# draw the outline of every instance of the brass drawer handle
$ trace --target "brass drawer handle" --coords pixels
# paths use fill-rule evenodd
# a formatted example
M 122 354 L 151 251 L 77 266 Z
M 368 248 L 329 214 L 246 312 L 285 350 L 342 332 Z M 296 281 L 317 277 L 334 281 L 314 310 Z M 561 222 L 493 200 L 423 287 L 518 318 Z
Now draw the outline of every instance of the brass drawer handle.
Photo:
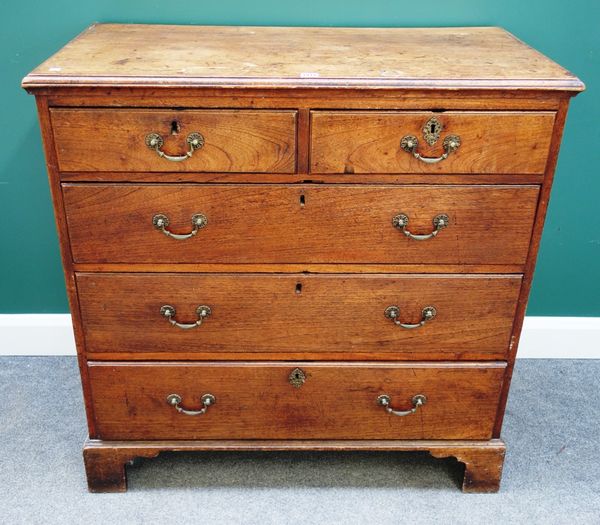
M 188 234 L 177 234 L 170 232 L 167 228 L 170 223 L 169 218 L 163 214 L 155 214 L 152 220 L 153 226 L 167 236 L 177 240 L 183 240 L 188 239 L 196 235 L 199 229 L 203 228 L 208 224 L 208 220 L 206 216 L 200 213 L 192 215 L 191 221 L 194 229 Z
M 177 322 L 174 318 L 176 314 L 176 308 L 170 305 L 163 305 L 160 310 L 160 314 L 168 320 L 171 324 L 173 326 L 186 330 L 195 328 L 201 326 L 204 320 L 211 315 L 211 307 L 204 305 L 197 306 L 196 313 L 198 318 L 196 322 L 187 324 Z
M 427 400 L 426 396 L 422 394 L 417 394 L 412 398 L 412 402 L 413 408 L 409 410 L 404 411 L 400 411 L 394 410 L 389 406 L 391 402 L 390 396 L 384 394 L 377 397 L 377 404 L 384 407 L 386 411 L 390 414 L 397 416 L 405 416 L 413 414 L 417 411 L 418 408 L 426 404 Z
M 202 396 L 201 400 L 203 408 L 199 410 L 187 410 L 180 406 L 180 404 L 182 401 L 182 397 L 177 394 L 171 394 L 167 396 L 166 400 L 168 404 L 172 406 L 180 413 L 191 416 L 195 416 L 204 414 L 208 409 L 208 407 L 216 403 L 216 399 L 214 395 L 207 393 Z
M 393 305 L 395 306 L 389 306 L 386 308 L 384 313 L 385 317 L 393 321 L 396 325 L 401 327 L 405 329 L 413 329 L 418 328 L 422 326 L 427 322 L 432 320 L 437 316 L 437 311 L 435 307 L 431 306 L 427 306 L 423 308 L 422 313 L 422 318 L 420 322 L 416 324 L 409 324 L 403 323 L 399 320 L 400 314 L 400 307 Z
M 148 147 L 156 152 L 158 156 L 172 162 L 180 162 L 192 157 L 194 151 L 201 148 L 204 144 L 204 138 L 199 132 L 193 132 L 188 135 L 186 139 L 189 149 L 184 155 L 176 156 L 169 155 L 162 151 L 161 149 L 164 144 L 164 140 L 160 134 L 154 132 L 149 134 L 145 138 L 145 143 Z
M 424 157 L 416 151 L 418 147 L 418 139 L 413 135 L 406 135 L 401 140 L 400 147 L 405 151 L 413 155 L 417 159 L 428 164 L 434 164 L 442 161 L 448 158 L 449 155 L 457 150 L 461 144 L 461 140 L 459 136 L 455 135 L 449 135 L 444 138 L 443 145 L 444 153 L 439 157 Z
M 393 217 L 392 222 L 393 226 L 403 232 L 406 237 L 416 240 L 427 240 L 436 237 L 440 231 L 448 226 L 450 220 L 448 214 L 439 214 L 434 217 L 432 223 L 433 221 L 434 230 L 428 234 L 414 234 L 407 230 L 407 226 L 409 222 L 409 218 L 405 213 L 401 213 Z

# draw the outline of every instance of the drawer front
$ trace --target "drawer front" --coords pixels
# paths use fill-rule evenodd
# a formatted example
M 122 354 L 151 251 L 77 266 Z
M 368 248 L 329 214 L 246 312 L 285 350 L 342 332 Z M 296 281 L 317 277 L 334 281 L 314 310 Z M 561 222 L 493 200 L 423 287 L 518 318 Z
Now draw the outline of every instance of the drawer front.
M 80 172 L 99 171 L 192 172 L 262 172 L 291 173 L 295 171 L 296 140 L 296 111 L 244 110 L 186 110 L 74 109 L 51 109 L 51 116 L 60 171 Z M 152 134 L 160 135 L 163 145 L 158 149 L 168 155 L 183 157 L 182 161 L 169 160 L 160 156 L 157 150 L 147 144 L 147 137 Z M 195 150 L 187 141 L 191 133 L 200 133 L 203 144 Z
M 348 263 L 523 264 L 527 256 L 538 196 L 538 186 L 414 186 L 218 185 L 154 184 L 150 185 L 99 184 L 63 184 L 63 191 L 73 259 L 77 262 L 140 263 Z M 193 232 L 192 217 L 199 214 L 206 218 L 206 224 L 191 237 L 181 241 L 165 235 L 166 231 L 184 234 Z M 428 235 L 439 229 L 434 224 L 436 217 L 447 215 L 448 226 L 440 229 L 437 235 L 426 240 L 411 238 L 407 234 Z M 153 224 L 153 218 L 161 215 L 169 219 L 164 232 Z M 408 221 L 403 228 L 393 218 L 404 215 Z
M 316 111 L 312 113 L 311 142 L 311 171 L 317 173 L 391 173 L 510 174 L 540 174 L 544 172 L 549 151 L 554 121 L 554 113 L 550 112 L 406 112 L 342 111 L 338 112 Z M 431 158 L 438 158 L 448 151 L 444 149 L 444 138 L 459 137 L 460 144 L 457 150 L 448 152 L 448 157 L 434 164 L 415 158 L 414 153 Z M 418 145 L 406 152 L 401 145 L 403 137 L 412 137 L 418 139 Z M 430 146 L 425 137 L 424 127 L 429 132 L 427 137 L 432 137 L 431 132 L 439 132 L 439 138 Z M 437 124 L 430 122 L 431 117 L 437 119 Z M 407 143 L 415 139 L 408 139 L 403 144 L 408 148 Z
M 205 359 L 218 353 L 224 354 L 218 359 L 232 359 L 241 353 L 279 358 L 283 355 L 314 355 L 316 359 L 327 353 L 341 359 L 374 358 L 397 359 L 502 359 L 506 357 L 521 280 L 520 276 L 498 275 L 393 275 L 213 274 L 125 274 L 77 273 L 76 280 L 88 354 L 129 352 L 147 355 L 183 354 Z M 196 327 L 198 306 L 208 306 L 212 312 Z M 427 307 L 435 308 L 435 317 L 419 324 L 428 316 L 422 311 Z M 395 318 L 385 314 L 389 306 L 399 308 Z M 181 329 L 169 321 L 192 325 L 193 329 Z M 170 306 L 171 318 L 161 313 L 161 307 Z M 394 320 L 409 326 L 416 325 L 413 329 L 397 325 Z
M 139 364 L 91 363 L 89 367 L 93 406 L 99 438 L 106 439 L 336 439 L 491 439 L 505 365 L 493 363 L 484 366 L 469 364 L 347 364 L 284 363 Z M 170 394 L 177 394 L 181 400 L 178 406 L 184 410 L 203 409 L 202 396 L 211 393 L 215 400 L 202 415 L 188 415 L 180 412 L 166 401 Z M 414 413 L 404 416 L 391 414 L 377 402 L 380 395 L 389 396 L 389 406 L 396 411 L 411 410 L 415 395 L 423 395 L 427 399 Z M 299 388 L 290 384 L 290 376 L 296 367 L 302 371 L 297 373 Z

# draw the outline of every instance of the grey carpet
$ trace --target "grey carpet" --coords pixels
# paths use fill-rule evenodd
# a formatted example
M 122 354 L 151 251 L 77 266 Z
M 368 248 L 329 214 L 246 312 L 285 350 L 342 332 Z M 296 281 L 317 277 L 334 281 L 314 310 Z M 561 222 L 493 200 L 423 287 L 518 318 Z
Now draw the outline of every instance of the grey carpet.
M 87 494 L 80 448 L 86 435 L 78 373 L 74 357 L 3 357 L 0 366 L 0 524 L 38 523 L 133 524 L 167 523 L 224 524 L 398 524 L 405 523 L 480 524 L 600 524 L 600 361 L 522 360 L 518 362 L 502 435 L 509 445 L 501 490 L 498 494 L 472 495 L 459 492 L 460 465 L 454 460 L 435 460 L 422 453 L 196 453 L 164 454 L 155 459 L 142 461 L 129 469 L 129 492 L 125 494 Z

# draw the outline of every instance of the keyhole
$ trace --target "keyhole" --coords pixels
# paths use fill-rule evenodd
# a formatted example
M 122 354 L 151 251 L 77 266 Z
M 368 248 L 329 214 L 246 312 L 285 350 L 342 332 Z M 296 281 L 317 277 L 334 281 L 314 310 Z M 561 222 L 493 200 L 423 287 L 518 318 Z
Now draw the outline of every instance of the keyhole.
M 177 120 L 173 120 L 171 123 L 171 135 L 176 135 L 179 133 L 180 129 L 180 125 L 178 121 Z
M 430 126 L 430 133 L 432 133 L 432 135 L 435 131 L 435 124 L 432 123 Z
M 295 289 L 295 293 L 299 295 L 302 293 L 302 283 L 298 282 L 296 285 Z
M 300 375 L 297 371 L 294 375 L 295 380 L 296 379 L 300 379 Z
M 305 206 L 305 196 L 306 195 L 302 194 L 300 196 L 300 206 L 303 207 Z

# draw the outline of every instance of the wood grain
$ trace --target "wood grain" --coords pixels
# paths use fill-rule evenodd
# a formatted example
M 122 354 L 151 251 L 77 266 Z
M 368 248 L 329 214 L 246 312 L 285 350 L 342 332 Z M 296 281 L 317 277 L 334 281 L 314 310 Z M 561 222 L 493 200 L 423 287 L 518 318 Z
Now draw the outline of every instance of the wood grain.
M 489 88 L 583 90 L 583 84 L 576 77 L 500 28 L 491 27 L 467 28 L 394 28 L 230 27 L 112 24 L 95 24 L 23 79 L 23 87 L 30 89 L 47 86 L 96 86 L 204 87 L 249 86 L 400 88 L 415 87 L 456 89 Z
M 233 183 L 304 184 L 409 184 L 429 185 L 442 184 L 488 185 L 493 184 L 503 185 L 510 184 L 541 184 L 544 179 L 544 174 L 461 174 L 457 175 L 421 173 L 405 174 L 334 174 L 302 173 L 292 174 L 258 173 L 169 172 L 168 177 L 170 183 L 202 183 L 225 184 Z M 64 182 L 108 182 L 141 183 L 165 183 L 165 174 L 161 172 L 112 172 L 59 172 L 60 179 Z
M 339 351 L 288 351 L 283 354 L 272 352 L 259 352 L 233 351 L 215 353 L 211 350 L 190 350 L 179 347 L 173 351 L 140 352 L 136 351 L 123 351 L 116 347 L 111 348 L 109 352 L 96 352 L 87 354 L 88 358 L 100 362 L 123 362 L 184 361 L 209 362 L 214 360 L 217 355 L 219 360 L 228 362 L 243 361 L 277 361 L 284 359 L 291 361 L 316 360 L 324 362 L 352 361 L 350 362 L 373 361 L 403 362 L 426 361 L 436 362 L 442 360 L 471 361 L 482 362 L 495 358 L 489 354 L 484 354 L 477 348 L 452 352 L 439 353 L 437 346 L 430 346 L 417 353 L 411 352 L 395 354 L 388 352 L 354 349 L 351 353 L 343 349 Z M 506 353 L 498 355 L 497 359 L 506 359 Z
M 152 458 L 164 451 L 187 452 L 216 451 L 321 451 L 337 452 L 352 451 L 377 451 L 428 452 L 436 458 L 454 457 L 465 466 L 462 484 L 463 492 L 497 492 L 499 488 L 506 447 L 502 440 L 494 439 L 487 441 L 377 440 L 217 440 L 189 441 L 182 440 L 162 441 L 117 441 L 87 440 L 84 446 L 84 456 L 90 492 L 125 492 L 127 488 L 125 465 L 137 457 Z
M 565 100 L 561 104 L 555 122 L 549 159 L 545 174 L 545 179 L 541 189 L 539 203 L 536 212 L 536 218 L 528 255 L 523 283 L 519 297 L 515 316 L 515 320 L 509 348 L 508 364 L 505 375 L 505 385 L 502 390 L 499 409 L 494 430 L 494 437 L 500 437 L 510 385 L 525 315 L 532 283 L 546 215 L 561 142 L 568 110 L 569 100 Z
M 60 171 L 107 171 L 190 172 L 262 172 L 291 173 L 295 171 L 296 142 L 296 111 L 190 110 L 75 109 L 53 108 L 51 114 Z M 204 145 L 193 153 L 192 157 L 182 162 L 171 162 L 161 157 L 146 145 L 145 138 L 149 133 L 158 133 L 165 140 L 162 150 L 171 155 L 184 155 L 189 149 L 185 139 L 191 132 L 199 132 L 204 138 Z
M 446 273 L 467 274 L 471 273 L 508 274 L 522 274 L 522 265 L 490 265 L 430 264 L 426 263 L 418 264 L 330 264 L 298 263 L 268 264 L 258 263 L 226 264 L 180 263 L 176 264 L 156 263 L 73 263 L 73 269 L 78 272 L 91 272 L 114 273 L 126 272 L 197 273 L 295 273 L 314 274 L 351 273 L 363 274 L 416 273 Z
M 152 457 L 165 450 L 425 450 L 437 457 L 453 456 L 465 464 L 463 491 L 498 491 L 505 448 L 499 436 L 569 99 L 585 87 L 580 80 L 500 28 L 373 29 L 201 27 L 96 24 L 25 78 L 22 86 L 36 94 L 81 372 L 90 436 L 129 441 L 87 441 L 84 453 L 90 491 L 126 490 L 125 462 L 137 456 Z M 434 114 L 444 123 L 442 138 L 449 133 L 461 135 L 462 147 L 439 164 L 425 166 L 397 147 L 404 133 L 421 136 L 422 123 Z M 145 135 L 154 130 L 164 136 L 166 153 L 182 154 L 188 132 L 202 131 L 207 144 L 184 163 L 171 164 L 143 145 Z M 153 213 L 167 213 L 175 233 L 189 232 L 192 213 L 207 213 L 210 224 L 188 243 L 168 239 L 150 225 Z M 433 215 L 448 212 L 451 224 L 432 241 L 413 242 L 391 227 L 392 215 L 407 213 L 413 233 L 429 233 Z M 177 308 L 177 320 L 193 322 L 199 300 L 213 305 L 213 314 L 200 328 L 185 332 L 172 327 L 157 313 L 165 298 Z M 176 388 L 195 408 L 206 387 L 219 399 L 203 417 L 181 416 L 164 400 Z M 438 317 L 415 330 L 402 330 L 382 315 L 387 304 L 399 304 L 403 321 L 417 322 L 425 302 L 438 307 Z M 383 388 L 392 396 L 394 409 L 409 408 L 412 395 L 422 389 L 430 399 L 412 416 L 392 417 L 373 401 Z M 305 367 L 309 381 L 297 391 L 286 381 L 291 367 Z M 428 156 L 441 155 L 440 142 L 429 149 L 422 140 L 418 151 Z
M 316 359 L 321 352 L 340 352 L 351 356 L 354 352 L 369 353 L 388 359 L 418 359 L 422 351 L 435 359 L 461 359 L 463 352 L 480 359 L 505 359 L 512 326 L 516 299 L 520 291 L 520 276 L 396 275 L 280 275 L 258 274 L 215 275 L 207 274 L 146 274 L 76 274 L 88 355 L 100 352 L 168 353 L 176 357 L 177 352 L 252 353 L 270 353 L 280 359 L 290 352 L 313 353 Z M 160 314 L 161 305 L 175 306 L 177 320 L 183 324 L 196 321 L 196 308 L 200 305 L 209 305 L 213 313 L 201 326 L 192 330 L 182 330 L 171 326 Z M 385 308 L 398 305 L 403 323 L 419 323 L 425 306 L 434 306 L 438 312 L 436 318 L 418 329 L 402 329 L 384 316 Z
M 63 191 L 74 262 L 149 263 L 344 263 L 523 264 L 528 250 L 538 194 L 538 186 L 342 186 L 316 185 L 177 185 L 63 184 Z M 442 212 L 449 216 L 450 225 L 432 239 L 421 241 L 410 239 L 392 225 L 392 218 L 400 213 L 406 214 L 410 219 L 409 230 L 414 233 L 429 233 L 433 231 L 433 218 Z M 191 216 L 202 212 L 208 219 L 208 225 L 191 238 L 181 242 L 168 237 L 153 227 L 151 218 L 159 212 L 170 219 L 169 229 L 179 234 L 192 231 Z
M 47 94 L 50 106 L 67 107 L 138 107 L 207 109 L 208 108 L 279 109 L 299 108 L 304 109 L 413 110 L 535 110 L 558 110 L 560 101 L 570 97 L 573 93 L 558 91 L 487 89 L 456 90 L 448 91 L 437 89 L 381 89 L 331 88 L 327 89 L 295 88 L 244 88 L 226 89 L 199 87 L 192 87 L 185 89 L 165 87 L 159 90 L 148 87 L 98 87 L 70 86 L 68 90 L 57 88 L 36 88 L 35 93 Z
M 322 173 L 450 173 L 454 174 L 501 173 L 539 174 L 544 172 L 548 155 L 554 119 L 554 112 L 408 112 L 312 111 L 311 116 L 311 172 Z M 461 142 L 459 149 L 437 164 L 424 163 L 400 148 L 401 138 L 408 135 L 414 136 L 419 140 L 418 152 L 425 157 L 439 157 L 444 153 L 443 140 L 447 135 L 459 135 Z M 433 115 L 439 120 L 443 127 L 440 137 L 435 145 L 429 146 L 423 138 L 423 126 Z
M 474 439 L 489 439 L 491 435 L 505 365 L 499 362 L 485 365 L 447 363 L 436 365 L 423 363 L 405 364 L 343 363 L 319 364 L 307 362 L 251 363 L 218 363 L 184 363 L 129 364 L 90 363 L 90 374 L 98 434 L 101 439 L 143 439 L 148 436 L 158 439 Z M 183 408 L 191 410 L 201 408 L 200 397 L 205 393 L 212 393 L 217 400 L 202 416 L 190 416 L 179 413 L 165 401 L 171 393 L 180 394 Z M 390 395 L 394 410 L 410 410 L 413 396 L 423 393 L 428 401 L 413 414 L 403 417 L 388 414 L 376 401 L 380 394 Z M 297 366 L 306 374 L 306 382 L 299 388 L 294 388 L 287 378 Z
M 49 182 L 56 227 L 58 235 L 61 258 L 64 274 L 65 284 L 71 317 L 77 353 L 78 366 L 81 377 L 87 426 L 90 437 L 95 434 L 93 411 L 89 386 L 87 361 L 85 356 L 83 327 L 80 316 L 78 296 L 70 248 L 67 223 L 64 208 L 63 195 L 60 187 L 54 139 L 51 125 L 49 108 L 47 98 L 43 96 L 37 96 L 36 102 Z

